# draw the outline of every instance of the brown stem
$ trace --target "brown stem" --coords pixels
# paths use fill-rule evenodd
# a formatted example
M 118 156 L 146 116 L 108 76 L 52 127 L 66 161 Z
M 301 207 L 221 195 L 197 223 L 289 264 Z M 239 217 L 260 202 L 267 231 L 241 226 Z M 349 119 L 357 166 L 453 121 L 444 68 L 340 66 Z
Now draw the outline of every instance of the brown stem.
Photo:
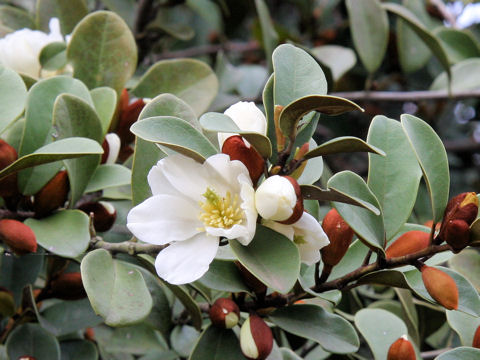
M 105 249 L 113 254 L 118 253 L 125 253 L 133 256 L 134 255 L 143 254 L 156 255 L 162 250 L 168 246 L 168 244 L 164 245 L 156 245 L 139 243 L 131 241 L 127 241 L 118 243 L 112 243 L 101 240 L 94 239 L 91 243 L 90 248 L 91 250 L 98 249 Z

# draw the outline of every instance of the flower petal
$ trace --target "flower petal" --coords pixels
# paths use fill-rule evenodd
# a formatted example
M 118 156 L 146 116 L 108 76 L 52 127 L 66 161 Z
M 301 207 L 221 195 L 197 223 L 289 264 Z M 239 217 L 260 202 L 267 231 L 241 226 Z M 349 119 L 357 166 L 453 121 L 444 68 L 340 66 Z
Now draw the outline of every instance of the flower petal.
M 148 243 L 162 245 L 174 241 L 179 241 L 186 240 L 199 233 L 199 228 L 203 227 L 203 223 L 198 219 L 199 207 L 194 202 L 182 197 L 166 194 L 151 197 L 135 207 L 130 211 L 127 217 L 127 228 L 140 240 Z
M 219 245 L 219 238 L 210 236 L 203 233 L 197 235 L 190 239 L 180 242 L 175 242 L 159 253 L 155 262 L 156 271 L 159 276 L 170 283 L 178 285 L 192 282 L 198 279 L 206 273 L 217 252 Z
M 330 243 L 327 236 L 318 222 L 313 216 L 305 212 L 297 222 L 293 224 L 295 236 L 300 236 L 303 238 L 303 242 L 296 245 L 298 246 L 302 262 L 310 265 L 320 260 L 320 255 L 319 250 Z

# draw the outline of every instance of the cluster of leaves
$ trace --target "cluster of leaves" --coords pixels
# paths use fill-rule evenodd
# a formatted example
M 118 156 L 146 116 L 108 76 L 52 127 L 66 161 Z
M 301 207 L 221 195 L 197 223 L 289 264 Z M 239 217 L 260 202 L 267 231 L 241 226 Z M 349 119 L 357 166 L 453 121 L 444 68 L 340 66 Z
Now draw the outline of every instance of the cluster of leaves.
M 0 360 L 29 355 L 39 359 L 179 359 L 242 358 L 235 330 L 222 330 L 211 326 L 204 310 L 216 299 L 234 294 L 243 309 L 261 312 L 275 331 L 275 347 L 269 359 L 323 359 L 339 353 L 346 357 L 384 359 L 391 343 L 406 333 L 418 352 L 425 349 L 464 346 L 438 357 L 443 360 L 478 355 L 479 351 L 471 348 L 474 331 L 480 326 L 478 273 L 479 253 L 471 247 L 454 256 L 451 251 L 435 255 L 425 262 L 432 267 L 448 262 L 448 268 L 439 267 L 455 280 L 460 296 L 458 311 L 443 310 L 430 296 L 422 283 L 420 273 L 411 266 L 373 271 L 350 282 L 334 282 L 361 267 L 381 261 L 386 246 L 408 230 L 432 231 L 411 213 L 427 202 L 433 223 L 441 221 L 449 195 L 449 169 L 444 145 L 429 125 L 413 115 L 402 115 L 401 122 L 379 115 L 370 122 L 366 141 L 347 135 L 317 145 L 312 137 L 325 114 L 334 115 L 361 108 L 346 99 L 326 95 L 328 85 L 341 89 L 341 80 L 357 61 L 351 48 L 323 46 L 306 51 L 288 44 L 277 47 L 279 37 L 263 0 L 256 0 L 263 43 L 274 74 L 257 65 L 233 67 L 225 57 L 217 57 L 215 72 L 203 61 L 188 59 L 159 61 L 132 78 L 137 66 L 137 38 L 143 58 L 150 60 L 148 50 L 161 36 L 202 43 L 213 28 L 197 18 L 195 25 L 175 22 L 179 15 L 190 10 L 209 20 L 217 33 L 223 31 L 218 5 L 211 1 L 159 2 L 164 12 L 149 12 L 153 19 L 138 21 L 132 15 L 142 2 L 124 1 L 102 1 L 114 12 L 100 11 L 89 14 L 84 0 L 72 2 L 37 0 L 35 23 L 27 11 L 11 6 L 0 6 L 1 32 L 6 33 L 25 27 L 45 29 L 52 15 L 60 18 L 63 34 L 73 33 L 69 44 L 53 43 L 44 48 L 39 59 L 44 70 L 62 70 L 68 62 L 73 68 L 73 75 L 36 80 L 2 67 L 0 71 L 0 131 L 4 139 L 18 151 L 19 159 L 0 171 L 0 179 L 17 173 L 20 200 L 35 196 L 61 169 L 67 170 L 70 186 L 67 206 L 40 218 L 21 200 L 2 206 L 2 217 L 18 217 L 34 230 L 40 249 L 34 254 L 15 256 L 1 243 L 0 274 L 0 329 L 1 333 Z M 329 282 L 315 287 L 315 267 L 301 266 L 296 246 L 283 236 L 259 226 L 253 242 L 247 248 L 231 241 L 231 252 L 216 258 L 203 278 L 190 285 L 175 286 L 157 279 L 153 265 L 155 249 L 144 251 L 132 241 L 124 226 L 127 211 L 151 195 L 146 179 L 147 172 L 161 158 L 176 151 L 199 161 L 218 152 L 215 132 L 241 133 L 271 165 L 289 161 L 295 149 L 308 142 L 311 150 L 303 157 L 308 163 L 299 181 L 308 211 L 321 221 L 330 201 L 358 236 L 340 263 L 332 271 Z M 406 72 L 424 68 L 432 52 L 445 71 L 430 85 L 432 90 L 447 89 L 450 74 L 453 92 L 478 87 L 470 75 L 479 67 L 477 42 L 466 33 L 444 27 L 435 31 L 416 1 L 405 1 L 403 6 L 372 1 L 345 1 L 352 30 L 352 40 L 370 80 L 381 64 L 388 40 L 388 12 L 395 14 L 400 66 Z M 99 164 L 105 133 L 119 130 L 119 98 L 124 86 L 136 97 L 151 98 L 132 129 L 136 137 L 133 155 L 122 164 Z M 256 97 L 262 91 L 268 127 L 267 137 L 241 131 L 226 115 L 205 111 L 221 109 L 243 97 Z M 47 288 L 57 272 L 81 272 L 88 299 L 68 300 L 52 297 L 37 301 L 35 291 Z M 96 235 L 86 214 L 76 209 L 86 200 L 110 200 L 119 214 L 113 230 Z M 321 157 L 344 152 L 369 152 L 367 180 L 348 170 L 331 175 Z M 241 275 L 233 260 L 237 260 L 269 289 L 267 298 L 259 298 Z M 284 107 L 277 120 L 291 151 L 283 153 L 275 133 L 275 104 Z M 480 240 L 479 221 L 472 224 L 472 242 Z M 337 2 L 332 2 L 321 16 L 338 10 Z M 404 51 L 421 47 L 422 57 Z M 285 305 L 302 297 L 307 304 Z

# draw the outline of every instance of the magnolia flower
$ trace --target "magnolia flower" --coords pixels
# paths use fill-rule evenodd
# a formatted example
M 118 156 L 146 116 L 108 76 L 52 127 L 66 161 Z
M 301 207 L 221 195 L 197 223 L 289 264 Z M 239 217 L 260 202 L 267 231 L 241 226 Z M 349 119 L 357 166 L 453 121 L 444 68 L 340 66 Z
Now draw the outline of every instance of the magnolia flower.
M 318 221 L 311 215 L 305 212 L 297 222 L 290 225 L 283 224 L 269 220 L 263 220 L 262 224 L 282 234 L 294 242 L 297 246 L 299 250 L 301 259 L 302 262 L 308 265 L 312 265 L 320 260 L 320 249 L 328 245 L 329 241 L 327 236 Z
M 52 18 L 49 23 L 50 33 L 48 34 L 41 31 L 25 28 L 6 35 L 4 38 L 0 39 L 0 64 L 4 66 L 37 79 L 40 75 L 41 67 L 39 60 L 40 53 L 43 47 L 52 42 L 63 42 L 64 40 L 60 30 L 60 24 L 58 18 Z
M 266 135 L 267 122 L 263 113 L 256 106 L 254 102 L 237 102 L 229 107 L 224 113 L 226 115 L 230 117 L 241 130 L 255 132 Z M 218 133 L 218 140 L 220 148 L 221 149 L 225 140 L 229 137 L 238 134 L 230 133 Z M 249 147 L 249 142 L 245 142 Z
M 171 155 L 161 160 L 149 171 L 148 180 L 153 196 L 133 208 L 127 216 L 127 228 L 141 241 L 158 245 L 171 244 L 158 254 L 155 264 L 156 270 L 160 277 L 173 284 L 183 284 L 197 280 L 207 271 L 217 252 L 220 238 L 237 239 L 242 245 L 249 245 L 255 233 L 257 214 L 254 203 L 254 190 L 246 167 L 239 161 L 231 161 L 226 154 L 217 154 L 210 157 L 202 164 L 181 155 Z

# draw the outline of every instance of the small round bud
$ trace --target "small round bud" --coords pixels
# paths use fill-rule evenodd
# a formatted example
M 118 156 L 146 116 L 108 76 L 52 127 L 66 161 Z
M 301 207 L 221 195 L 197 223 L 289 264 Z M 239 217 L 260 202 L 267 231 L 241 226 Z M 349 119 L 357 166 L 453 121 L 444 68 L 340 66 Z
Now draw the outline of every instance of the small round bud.
M 459 297 L 458 288 L 453 278 L 441 270 L 425 265 L 423 265 L 420 270 L 422 275 L 423 282 L 427 291 L 433 299 L 448 310 L 456 310 L 458 307 L 458 299 Z
M 296 180 L 288 176 L 283 176 L 275 175 L 266 179 L 257 189 L 255 193 L 255 202 L 256 208 L 261 217 L 267 220 L 272 220 L 281 222 L 285 224 L 291 224 L 297 221 L 303 213 L 303 200 L 299 186 Z
M 266 359 L 272 350 L 273 346 L 273 336 L 271 330 L 265 322 L 257 315 L 251 315 L 242 325 L 240 333 L 240 344 L 243 355 L 248 359 L 253 360 L 262 360 Z
M 406 334 L 398 339 L 390 346 L 387 357 L 387 360 L 416 360 L 416 356 L 414 348 L 410 341 L 408 339 Z
M 218 327 L 223 328 L 229 329 L 234 327 L 238 323 L 240 315 L 240 311 L 236 303 L 230 299 L 226 298 L 218 298 L 211 307 L 209 313 L 210 318 L 213 324 Z
M 76 300 L 81 299 L 86 297 L 86 293 L 83 284 L 80 272 L 74 272 L 70 273 L 64 273 L 58 276 L 58 277 L 51 281 L 49 295 L 56 298 L 64 300 Z
M 111 203 L 102 201 L 96 202 L 88 202 L 81 205 L 77 208 L 88 214 L 93 213 L 93 221 L 95 230 L 99 232 L 103 232 L 107 231 L 112 227 L 115 222 L 117 213 L 115 209 Z
M 388 259 L 396 257 L 408 255 L 422 250 L 428 247 L 430 243 L 430 235 L 426 232 L 414 230 L 415 231 L 409 231 L 403 234 L 392 243 L 386 250 L 386 258 Z
M 59 172 L 38 192 L 34 195 L 33 202 L 33 207 L 36 217 L 44 217 L 60 207 L 63 207 L 67 199 L 69 190 L 69 184 L 68 173 L 64 170 Z
M 325 266 L 333 267 L 339 263 L 346 253 L 350 245 L 354 235 L 353 229 L 345 222 L 336 209 L 331 209 L 325 216 L 322 223 L 322 227 L 328 237 L 330 244 L 321 249 L 322 260 Z
M 23 255 L 28 253 L 32 253 L 36 252 L 37 248 L 37 243 L 35 234 L 31 228 L 23 223 L 19 221 L 11 219 L 2 219 L 0 222 L 0 240 L 1 240 L 12 249 L 13 252 L 18 255 Z
M 101 162 L 103 164 L 115 164 L 118 157 L 120 151 L 121 143 L 120 139 L 118 135 L 114 133 L 110 133 L 106 135 L 102 145 L 104 152 L 102 155 Z

